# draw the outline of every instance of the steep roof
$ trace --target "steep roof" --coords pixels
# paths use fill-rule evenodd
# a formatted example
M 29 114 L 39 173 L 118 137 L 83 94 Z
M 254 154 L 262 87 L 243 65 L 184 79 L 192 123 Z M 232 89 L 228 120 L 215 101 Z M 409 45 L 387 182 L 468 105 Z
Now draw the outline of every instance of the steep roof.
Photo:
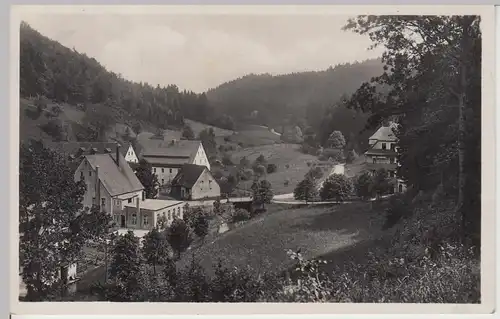
M 96 154 L 92 155 L 85 155 L 85 158 L 94 170 L 99 165 L 99 178 L 108 192 L 113 196 L 143 190 L 143 186 L 134 173 L 129 165 L 121 154 L 119 154 L 119 166 L 115 163 L 116 155 L 114 154 Z
M 108 153 L 115 153 L 117 144 L 116 142 L 53 142 L 48 142 L 47 146 L 55 150 L 68 156 L 72 155 L 76 158 L 83 155 L 99 154 Z M 122 145 L 121 150 L 122 152 L 124 148 L 128 150 L 128 147 L 123 147 Z
M 391 156 L 397 156 L 398 154 L 397 152 L 389 149 L 381 149 L 369 148 L 365 153 L 365 155 L 372 155 Z
M 182 186 L 188 188 L 192 188 L 200 176 L 204 171 L 207 167 L 199 165 L 191 164 L 185 164 L 174 178 L 172 181 L 172 186 Z
M 154 166 L 161 166 L 175 168 L 180 168 L 184 165 L 190 163 L 190 158 L 188 157 L 157 157 L 143 156 L 142 158 Z
M 393 131 L 396 127 L 397 127 L 395 123 L 391 123 L 387 126 L 381 126 L 369 139 L 381 140 L 386 141 L 391 141 L 396 140 L 396 137 Z
M 162 157 L 183 158 L 181 157 L 193 158 L 196 154 L 201 143 L 201 141 L 195 140 L 176 140 L 166 141 L 162 139 L 149 139 L 140 142 L 142 149 L 141 155 L 147 157 Z

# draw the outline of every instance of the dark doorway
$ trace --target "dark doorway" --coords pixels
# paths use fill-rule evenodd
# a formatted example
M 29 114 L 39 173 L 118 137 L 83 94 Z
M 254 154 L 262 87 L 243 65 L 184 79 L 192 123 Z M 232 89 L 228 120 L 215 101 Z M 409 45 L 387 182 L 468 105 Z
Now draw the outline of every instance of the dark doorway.
M 121 215 L 121 224 L 120 222 L 121 227 L 124 227 L 122 228 L 126 227 L 125 218 L 125 216 L 123 215 Z

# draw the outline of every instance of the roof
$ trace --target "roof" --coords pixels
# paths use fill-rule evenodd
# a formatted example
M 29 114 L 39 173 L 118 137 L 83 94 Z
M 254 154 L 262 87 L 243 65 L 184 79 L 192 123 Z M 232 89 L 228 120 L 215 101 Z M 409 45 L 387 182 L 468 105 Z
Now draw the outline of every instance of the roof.
M 88 161 L 94 170 L 99 165 L 99 178 L 108 192 L 113 196 L 143 190 L 143 186 L 134 173 L 129 165 L 121 154 L 119 154 L 119 168 L 115 161 L 117 155 L 113 154 L 96 154 L 94 155 L 85 155 L 85 157 Z
M 396 140 L 396 137 L 393 131 L 396 127 L 397 127 L 395 123 L 391 123 L 387 126 L 383 126 L 378 129 L 369 139 L 381 140 L 386 141 L 391 141 Z
M 397 156 L 398 154 L 397 152 L 389 149 L 380 149 L 370 148 L 364 153 L 367 155 L 378 155 L 393 156 Z
M 187 157 L 159 157 L 143 156 L 142 158 L 154 166 L 164 166 L 169 167 L 180 168 L 184 165 L 189 163 L 191 158 Z
M 176 140 L 166 141 L 162 139 L 149 139 L 140 142 L 142 148 L 142 155 L 146 157 L 156 156 L 165 157 L 177 157 L 194 158 L 200 146 L 201 141 L 195 140 Z
M 66 155 L 72 155 L 76 158 L 82 155 L 98 154 L 109 153 L 113 153 L 116 151 L 117 143 L 115 142 L 48 142 L 47 146 L 57 151 Z M 121 147 L 121 152 L 125 148 L 125 153 L 128 147 L 127 147 Z
M 191 164 L 185 164 L 171 182 L 172 186 L 182 186 L 188 188 L 192 188 L 200 176 L 207 167 L 199 165 Z
M 393 163 L 367 163 L 365 167 L 366 170 L 377 170 L 381 169 L 390 170 L 396 170 L 398 166 L 397 164 Z
M 140 209 L 143 209 L 152 211 L 156 211 L 165 208 L 181 204 L 183 204 L 183 201 L 171 200 L 150 199 L 146 199 L 142 201 L 140 201 Z M 123 205 L 127 207 L 131 207 L 135 208 L 136 207 L 136 203 L 126 203 Z

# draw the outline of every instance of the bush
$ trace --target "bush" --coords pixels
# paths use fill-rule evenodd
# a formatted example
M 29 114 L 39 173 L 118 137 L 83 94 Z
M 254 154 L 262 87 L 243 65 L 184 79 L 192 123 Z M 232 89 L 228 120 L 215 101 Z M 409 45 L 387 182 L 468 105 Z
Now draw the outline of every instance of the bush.
M 230 155 L 228 154 L 224 154 L 222 158 L 222 164 L 226 166 L 230 166 L 234 165 L 234 164 Z
M 339 163 L 344 162 L 345 158 L 342 150 L 326 149 L 328 150 L 324 150 L 318 158 L 323 161 L 331 161 L 334 163 Z
M 263 165 L 257 165 L 253 167 L 254 172 L 257 176 L 261 176 L 265 175 L 266 171 L 266 167 Z
M 41 125 L 41 129 L 50 136 L 56 141 L 60 141 L 64 138 L 63 133 L 64 133 L 62 123 L 59 119 L 51 119 L 45 124 Z
M 225 142 L 230 142 L 231 141 L 231 137 L 229 136 L 225 136 L 224 139 Z
M 250 212 L 245 209 L 243 209 L 239 208 L 241 209 L 237 209 L 232 213 L 231 220 L 234 224 L 235 223 L 248 220 L 251 217 Z
M 402 194 L 398 194 L 392 196 L 389 201 L 389 205 L 386 210 L 385 223 L 383 227 L 385 229 L 391 228 L 393 226 L 404 216 L 411 212 L 412 209 L 409 202 L 406 197 Z
M 352 193 L 352 184 L 351 180 L 344 175 L 338 174 L 333 174 L 328 177 L 323 184 L 321 189 L 320 194 L 322 200 L 330 200 L 334 199 L 337 201 L 341 202 L 349 198 Z
M 248 168 L 246 169 L 240 170 L 238 174 L 239 174 L 239 179 L 243 181 L 247 181 L 252 179 L 254 174 L 253 170 Z
M 277 171 L 277 165 L 272 163 L 271 163 L 267 165 L 267 170 L 266 170 L 268 174 L 269 174 L 273 173 Z

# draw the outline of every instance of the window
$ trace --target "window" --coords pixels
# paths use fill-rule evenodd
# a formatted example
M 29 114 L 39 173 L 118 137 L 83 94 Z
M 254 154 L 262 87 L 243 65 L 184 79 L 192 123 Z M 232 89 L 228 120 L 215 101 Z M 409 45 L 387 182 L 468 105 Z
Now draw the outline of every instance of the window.
M 143 225 L 146 226 L 149 224 L 148 216 L 146 215 L 144 215 L 143 220 Z
M 386 143 L 382 143 L 382 149 L 385 150 L 386 148 Z
M 89 171 L 89 176 L 92 176 L 92 171 Z
M 101 205 L 104 209 L 105 207 L 105 198 L 101 198 Z
M 163 212 L 163 218 L 166 218 L 166 212 Z
M 132 198 L 129 198 L 128 201 L 128 203 L 132 203 Z
M 390 161 L 391 164 L 395 163 L 395 159 L 396 158 L 392 157 L 391 156 Z
M 172 174 L 172 169 L 169 169 L 169 173 Z
M 171 213 L 170 209 L 169 211 L 168 209 L 168 219 L 171 219 L 172 218 Z
M 94 196 L 92 199 L 92 203 L 93 205 L 97 205 L 96 199 Z
M 179 219 L 181 215 L 181 210 L 180 212 L 181 208 L 179 206 L 177 210 L 178 215 Z
M 134 213 L 132 215 L 132 225 L 136 225 L 137 223 L 137 215 L 138 214 Z
M 377 162 L 376 158 L 373 158 L 373 163 L 376 164 Z
M 164 168 L 163 169 L 162 167 L 161 172 L 164 173 Z
M 156 173 L 156 168 L 153 168 L 153 172 Z
M 392 143 L 390 147 L 392 151 L 395 151 L 395 147 L 396 147 L 395 143 Z
M 212 189 L 211 182 L 213 181 L 209 180 L 209 188 Z
M 84 180 L 84 173 L 85 172 L 81 171 L 80 178 L 82 180 Z
M 121 201 L 116 199 L 114 201 L 114 205 L 116 206 L 120 206 L 121 205 Z
M 162 185 L 164 185 L 164 179 L 162 179 L 161 182 Z

